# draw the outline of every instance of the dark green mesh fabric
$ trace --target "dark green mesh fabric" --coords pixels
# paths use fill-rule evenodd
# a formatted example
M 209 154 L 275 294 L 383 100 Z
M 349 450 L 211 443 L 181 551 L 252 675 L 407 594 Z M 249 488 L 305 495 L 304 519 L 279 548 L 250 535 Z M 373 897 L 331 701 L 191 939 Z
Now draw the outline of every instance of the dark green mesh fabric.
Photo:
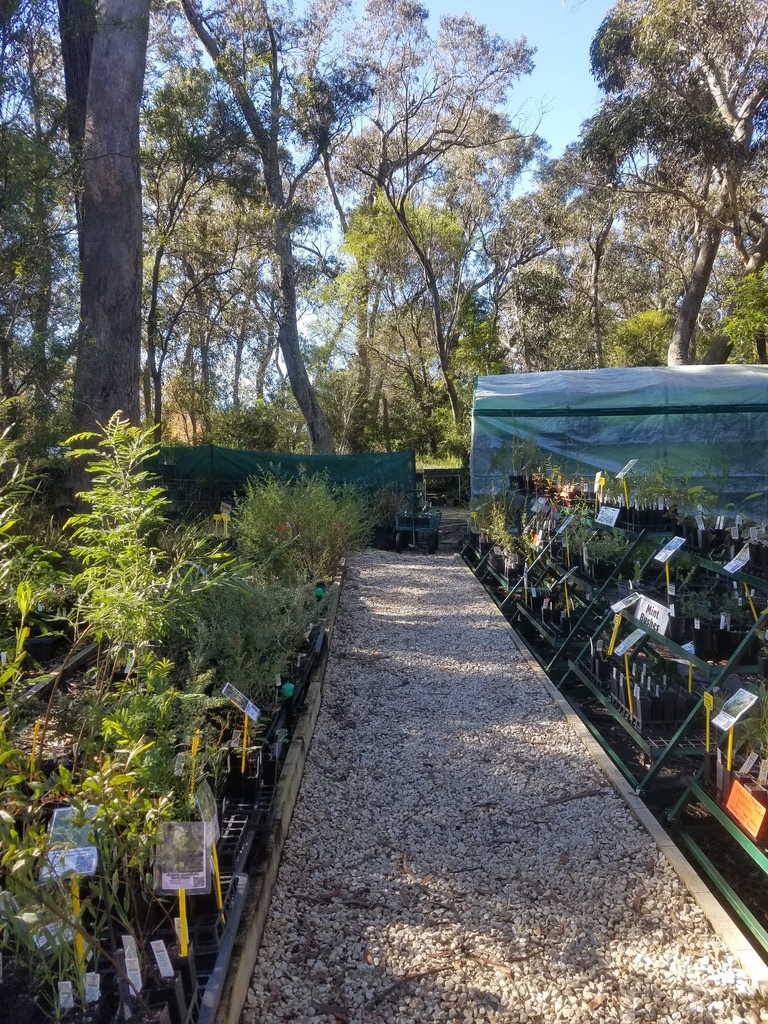
M 153 468 L 159 472 L 176 503 L 216 502 L 242 491 L 249 478 L 269 475 L 284 479 L 292 479 L 304 475 L 323 475 L 333 484 L 353 484 L 374 489 L 388 484 L 406 491 L 415 490 L 415 456 L 413 451 L 332 456 L 318 455 L 297 455 L 224 448 L 213 445 L 191 446 L 163 446 Z

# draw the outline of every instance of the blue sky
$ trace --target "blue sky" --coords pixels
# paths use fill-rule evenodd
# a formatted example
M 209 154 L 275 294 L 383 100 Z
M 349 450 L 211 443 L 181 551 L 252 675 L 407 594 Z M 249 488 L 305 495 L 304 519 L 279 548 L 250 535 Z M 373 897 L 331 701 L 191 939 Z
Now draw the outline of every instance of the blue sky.
M 589 45 L 611 4 L 603 0 L 510 0 L 506 3 L 489 0 L 423 0 L 434 18 L 444 14 L 462 14 L 466 11 L 493 31 L 509 39 L 525 34 L 529 43 L 537 48 L 534 73 L 521 81 L 514 93 L 513 108 L 524 100 L 533 117 L 540 106 L 546 110 L 538 132 L 551 144 L 550 157 L 561 155 L 566 145 L 576 139 L 581 122 L 595 111 L 599 100 L 599 92 L 589 72 Z

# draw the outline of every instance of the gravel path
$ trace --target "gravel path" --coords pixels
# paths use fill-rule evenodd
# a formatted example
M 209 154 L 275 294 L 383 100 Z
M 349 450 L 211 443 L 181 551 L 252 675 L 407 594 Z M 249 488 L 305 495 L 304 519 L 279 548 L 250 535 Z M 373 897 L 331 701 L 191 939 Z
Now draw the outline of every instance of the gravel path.
M 455 1021 L 551 1024 L 560 1022 L 740 1024 L 768 1019 L 748 993 L 748 983 L 652 842 L 615 794 L 514 646 L 501 618 L 455 556 L 365 552 L 347 570 L 325 684 L 323 703 L 242 1024 L 354 1022 L 358 1024 Z

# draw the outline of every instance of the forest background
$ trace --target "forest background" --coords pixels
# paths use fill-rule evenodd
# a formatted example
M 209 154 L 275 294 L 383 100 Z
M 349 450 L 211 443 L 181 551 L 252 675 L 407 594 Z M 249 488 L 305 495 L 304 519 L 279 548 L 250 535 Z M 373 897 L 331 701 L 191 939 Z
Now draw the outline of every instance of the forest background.
M 765 145 L 768 116 L 768 3 L 764 0 L 617 0 L 596 30 L 587 59 L 600 92 L 600 105 L 562 155 L 552 159 L 540 134 L 541 113 L 522 99 L 535 59 L 532 39 L 504 40 L 468 15 L 434 18 L 413 0 L 370 0 L 359 9 L 337 0 L 313 0 L 300 11 L 266 0 L 0 0 L 0 387 L 27 451 L 40 457 L 75 429 L 89 429 L 120 409 L 167 440 L 293 452 L 415 449 L 431 460 L 466 456 L 473 380 L 477 374 L 697 362 L 768 362 L 768 204 Z

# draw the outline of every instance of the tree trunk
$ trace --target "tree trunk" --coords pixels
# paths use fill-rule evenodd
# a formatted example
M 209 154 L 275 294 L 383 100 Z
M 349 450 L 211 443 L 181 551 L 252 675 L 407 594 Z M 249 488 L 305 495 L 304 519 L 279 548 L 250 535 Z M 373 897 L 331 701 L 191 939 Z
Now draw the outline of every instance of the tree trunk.
M 599 274 L 606 243 L 613 223 L 613 214 L 609 214 L 596 236 L 592 250 L 593 257 L 590 272 L 590 286 L 589 290 L 590 306 L 590 318 L 594 341 L 597 367 L 601 367 L 603 363 L 603 332 L 600 314 L 599 285 Z
M 139 111 L 143 87 L 149 19 L 149 0 L 102 0 L 99 7 L 98 26 L 93 47 L 86 122 L 83 218 L 82 315 L 74 383 L 74 413 L 79 427 L 89 429 L 121 410 L 134 422 L 139 422 L 139 390 L 141 343 L 142 219 L 139 149 Z
M 678 310 L 668 354 L 668 365 L 685 365 L 692 361 L 693 354 L 692 340 L 695 332 L 697 319 L 710 278 L 712 269 L 721 242 L 722 230 L 708 223 L 701 227 L 698 247 L 691 276 Z
M 317 401 L 316 395 L 307 373 L 300 347 L 296 307 L 297 303 L 294 259 L 290 231 L 284 221 L 284 210 L 275 211 L 275 247 L 278 259 L 280 303 L 278 337 L 278 344 L 282 353 L 292 390 L 306 422 L 312 451 L 324 454 L 332 454 L 334 450 L 333 439 L 326 419 Z
M 65 82 L 67 127 L 73 170 L 73 188 L 78 237 L 79 256 L 82 264 L 83 254 L 83 150 L 85 135 L 88 89 L 93 45 L 96 29 L 96 5 L 94 0 L 58 0 L 60 40 Z
M 242 363 L 246 332 L 245 317 L 236 340 L 234 369 L 233 380 L 232 403 L 234 409 L 239 409 L 240 405 L 240 383 L 242 372 Z
M 164 245 L 160 244 L 157 249 L 154 256 L 149 306 L 147 318 L 147 360 L 148 372 L 151 379 L 153 396 L 152 407 L 152 416 L 155 429 L 155 439 L 158 443 L 161 439 L 162 427 L 162 411 L 161 364 L 158 358 L 158 342 L 159 338 L 158 319 L 158 303 L 160 271 L 164 254 Z

